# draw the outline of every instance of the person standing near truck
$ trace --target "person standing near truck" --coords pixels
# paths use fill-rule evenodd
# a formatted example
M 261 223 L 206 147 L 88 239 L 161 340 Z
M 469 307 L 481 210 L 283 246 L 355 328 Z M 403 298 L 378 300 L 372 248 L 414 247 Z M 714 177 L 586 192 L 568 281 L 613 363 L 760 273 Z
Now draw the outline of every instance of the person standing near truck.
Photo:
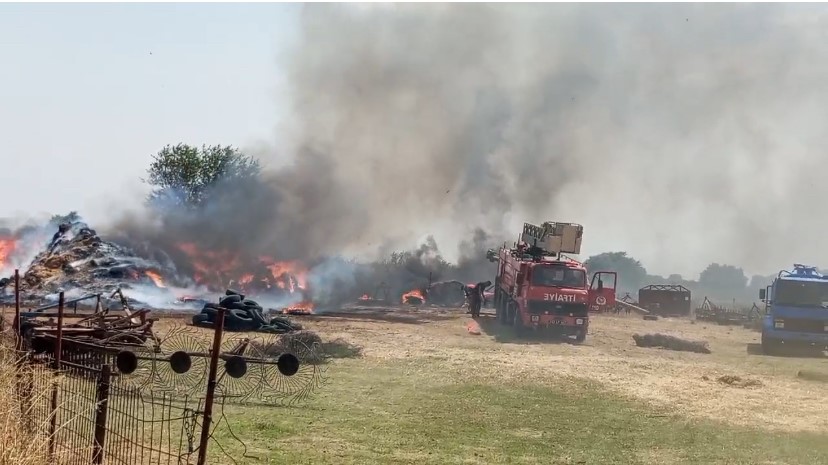
M 485 289 L 491 285 L 491 281 L 486 281 L 482 282 L 478 282 L 476 285 L 470 286 L 464 286 L 464 290 L 467 299 L 469 310 L 473 318 L 478 318 L 483 304 Z

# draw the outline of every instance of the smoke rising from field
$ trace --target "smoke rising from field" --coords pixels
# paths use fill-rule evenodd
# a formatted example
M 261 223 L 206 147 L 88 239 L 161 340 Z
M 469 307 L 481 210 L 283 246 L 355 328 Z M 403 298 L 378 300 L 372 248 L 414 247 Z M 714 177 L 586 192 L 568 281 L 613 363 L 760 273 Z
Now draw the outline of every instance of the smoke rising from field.
M 820 181 L 828 162 L 821 152 L 826 145 L 823 110 L 828 102 L 828 46 L 825 16 L 813 7 L 738 4 L 604 5 L 390 5 L 363 7 L 313 4 L 304 7 L 296 47 L 282 63 L 290 89 L 283 102 L 292 110 L 273 153 L 291 154 L 292 161 L 267 172 L 262 184 L 228 188 L 206 216 L 167 216 L 161 223 L 143 219 L 119 226 L 135 241 L 179 240 L 188 235 L 211 247 L 286 258 L 311 259 L 334 254 L 375 258 L 393 250 L 410 249 L 431 233 L 446 258 L 460 262 L 490 243 L 514 239 L 523 221 L 574 221 L 586 225 L 585 253 L 626 249 L 654 272 L 694 274 L 713 261 L 735 263 L 755 271 L 773 270 L 796 260 L 826 263 L 828 247 L 821 244 L 821 202 L 828 194 L 828 184 Z M 260 155 L 267 165 L 272 154 Z
M 446 253 L 479 226 L 495 237 L 513 239 L 522 221 L 552 219 L 585 223 L 585 251 L 628 250 L 655 271 L 694 273 L 712 261 L 735 262 L 750 269 L 775 269 L 795 259 L 826 262 L 828 250 L 819 233 L 824 222 L 819 213 L 828 185 L 820 180 L 828 162 L 821 153 L 826 145 L 824 110 L 828 94 L 823 84 L 828 76 L 828 44 L 825 40 L 826 17 L 819 10 L 780 5 L 509 5 L 398 5 L 357 9 L 343 5 L 307 5 L 302 16 L 301 36 L 287 68 L 294 113 L 292 132 L 297 167 L 282 173 L 296 199 L 316 207 L 299 222 L 342 231 L 345 239 L 336 245 L 364 251 L 383 237 L 405 241 L 432 232 Z

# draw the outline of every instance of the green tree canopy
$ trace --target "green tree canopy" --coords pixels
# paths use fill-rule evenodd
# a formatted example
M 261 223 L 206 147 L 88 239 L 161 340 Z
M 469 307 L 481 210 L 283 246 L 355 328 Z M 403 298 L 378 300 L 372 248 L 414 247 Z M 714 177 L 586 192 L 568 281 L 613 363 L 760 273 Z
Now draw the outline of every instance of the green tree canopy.
M 80 216 L 76 211 L 72 211 L 67 214 L 63 215 L 56 214 L 51 217 L 49 221 L 51 224 L 58 225 L 65 223 L 74 223 L 80 221 Z
M 613 271 L 618 273 L 618 285 L 629 291 L 636 290 L 644 285 L 647 278 L 647 274 L 646 270 L 638 260 L 628 256 L 626 252 L 607 252 L 589 257 L 586 261 L 585 265 L 590 273 L 601 271 Z
M 145 182 L 154 188 L 147 199 L 151 203 L 162 202 L 170 204 L 191 207 L 201 206 L 208 199 L 211 192 L 218 185 L 225 182 L 245 182 L 258 176 L 261 171 L 258 161 L 242 153 L 236 148 L 229 146 L 204 146 L 200 148 L 184 144 L 167 145 L 155 155 L 147 172 L 148 176 Z
M 748 283 L 748 279 L 744 273 L 743 269 L 730 265 L 724 265 L 716 263 L 712 263 L 701 273 L 698 281 L 701 288 L 712 293 L 717 296 L 724 297 L 732 297 L 739 296 L 743 294 Z

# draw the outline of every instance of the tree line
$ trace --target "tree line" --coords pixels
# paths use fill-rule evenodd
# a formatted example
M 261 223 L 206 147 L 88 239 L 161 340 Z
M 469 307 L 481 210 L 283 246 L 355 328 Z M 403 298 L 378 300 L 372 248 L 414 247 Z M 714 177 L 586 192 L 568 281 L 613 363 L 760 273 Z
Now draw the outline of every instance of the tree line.
M 591 256 L 585 263 L 588 269 L 614 271 L 619 274 L 619 288 L 624 292 L 628 292 L 634 296 L 641 287 L 652 284 L 672 284 L 681 285 L 691 290 L 695 299 L 701 299 L 706 296 L 716 301 L 735 299 L 740 302 L 752 302 L 758 300 L 758 291 L 771 283 L 776 275 L 755 275 L 748 277 L 742 268 L 727 264 L 711 263 L 700 274 L 697 280 L 687 279 L 678 274 L 672 274 L 667 277 L 649 274 L 641 262 L 630 256 L 625 252 L 608 252 Z

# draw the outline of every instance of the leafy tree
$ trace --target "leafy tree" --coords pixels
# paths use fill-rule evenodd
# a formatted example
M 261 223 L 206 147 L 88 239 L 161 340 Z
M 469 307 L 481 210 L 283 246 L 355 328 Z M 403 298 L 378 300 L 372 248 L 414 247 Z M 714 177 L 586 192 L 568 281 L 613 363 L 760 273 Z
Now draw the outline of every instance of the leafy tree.
M 776 278 L 776 274 L 772 274 L 774 275 L 769 275 L 765 276 L 761 275 L 753 275 L 749 282 L 748 287 L 752 289 L 757 289 L 764 288 L 772 283 L 773 279 Z
M 704 290 L 710 292 L 714 295 L 722 297 L 732 297 L 744 295 L 748 280 L 742 269 L 731 265 L 723 265 L 716 263 L 711 263 L 705 270 L 701 272 L 699 279 L 699 286 Z
M 232 146 L 203 146 L 199 148 L 183 144 L 174 145 L 167 145 L 155 155 L 147 172 L 148 176 L 144 182 L 154 187 L 148 199 L 149 203 L 163 203 L 191 207 L 198 207 L 208 200 L 211 191 L 223 183 L 246 182 L 260 174 L 261 170 L 258 160 L 245 155 Z
M 607 252 L 589 257 L 584 264 L 590 272 L 603 271 L 614 271 L 618 273 L 618 286 L 629 291 L 636 290 L 643 286 L 647 278 L 647 274 L 646 270 L 638 260 L 628 256 L 626 252 Z
M 75 211 L 72 211 L 65 215 L 53 215 L 50 219 L 49 223 L 56 225 L 67 223 L 76 223 L 81 219 L 79 214 Z

